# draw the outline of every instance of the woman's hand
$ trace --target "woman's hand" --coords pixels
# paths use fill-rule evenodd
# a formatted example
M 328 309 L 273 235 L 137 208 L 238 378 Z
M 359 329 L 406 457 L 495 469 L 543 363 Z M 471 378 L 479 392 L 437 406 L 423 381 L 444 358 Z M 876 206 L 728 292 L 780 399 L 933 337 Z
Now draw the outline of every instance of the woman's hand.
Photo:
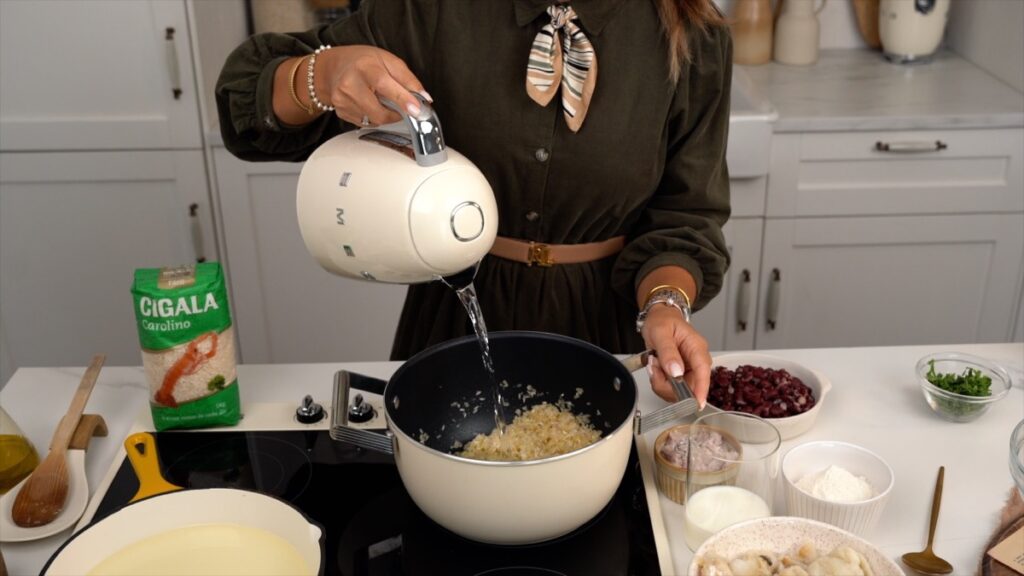
M 676 401 L 676 396 L 667 378 L 667 373 L 677 378 L 682 377 L 695 396 L 701 409 L 705 406 L 710 384 L 711 360 L 707 342 L 694 327 L 685 321 L 680 311 L 671 305 L 659 304 L 652 308 L 646 318 L 642 332 L 647 347 L 656 351 L 657 358 L 652 357 L 648 366 L 652 388 L 657 395 L 671 402 Z
M 368 45 L 336 46 L 317 55 L 314 83 L 318 98 L 334 106 L 336 114 L 344 120 L 359 126 L 366 119 L 373 125 L 387 124 L 402 119 L 398 114 L 380 103 L 379 98 L 385 98 L 395 103 L 411 115 L 419 115 L 419 102 L 411 92 L 417 92 L 432 101 L 421 83 L 402 60 L 388 51 Z

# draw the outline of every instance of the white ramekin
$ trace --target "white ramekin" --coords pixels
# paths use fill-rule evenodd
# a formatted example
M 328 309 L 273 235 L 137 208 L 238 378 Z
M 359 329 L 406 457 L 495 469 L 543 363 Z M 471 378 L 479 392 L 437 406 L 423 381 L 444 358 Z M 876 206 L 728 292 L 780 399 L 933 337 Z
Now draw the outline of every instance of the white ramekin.
M 782 474 L 784 479 L 787 510 L 789 515 L 812 519 L 828 523 L 861 536 L 869 536 L 881 516 L 894 484 L 894 475 L 890 466 L 878 455 L 860 446 L 838 441 L 814 441 L 795 446 L 785 455 L 782 462 Z M 796 483 L 804 476 L 822 471 L 832 465 L 842 467 L 854 475 L 864 477 L 872 486 L 876 493 L 874 497 L 864 501 L 849 503 L 832 502 L 817 498 L 796 487 Z

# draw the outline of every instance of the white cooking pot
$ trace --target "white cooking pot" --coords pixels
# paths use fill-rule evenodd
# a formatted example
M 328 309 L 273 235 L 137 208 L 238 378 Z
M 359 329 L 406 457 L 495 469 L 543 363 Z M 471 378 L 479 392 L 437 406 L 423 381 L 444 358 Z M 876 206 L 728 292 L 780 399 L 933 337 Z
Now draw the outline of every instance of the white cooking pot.
M 297 191 L 298 225 L 307 248 L 323 268 L 342 276 L 391 283 L 420 283 L 455 274 L 476 265 L 490 249 L 497 234 L 498 216 L 494 195 L 484 175 L 465 157 L 444 144 L 440 123 L 429 103 L 420 97 L 421 115 L 412 117 L 390 102 L 383 103 L 403 115 L 402 123 L 385 127 L 346 132 L 325 142 L 308 158 L 301 171 Z
M 592 425 L 603 434 L 597 442 L 572 452 L 538 460 L 509 462 L 476 460 L 460 456 L 452 448 L 493 430 L 495 423 L 488 378 L 482 365 L 478 344 L 474 336 L 455 339 L 422 351 L 401 366 L 382 389 L 387 429 L 384 434 L 351 425 L 351 419 L 364 412 L 353 406 L 350 413 L 350 389 L 381 392 L 381 385 L 366 387 L 367 377 L 339 371 L 336 383 L 331 437 L 384 453 L 393 453 L 403 483 L 413 501 L 431 519 L 460 536 L 490 544 L 521 545 L 550 540 L 573 531 L 601 512 L 619 488 L 635 436 L 696 411 L 696 403 L 685 384 L 677 380 L 673 385 L 682 401 L 641 417 L 637 409 L 637 389 L 631 373 L 647 362 L 647 352 L 621 361 L 597 346 L 561 335 L 520 331 L 491 333 L 490 346 L 498 376 L 510 384 L 503 392 L 509 414 L 544 401 L 555 403 L 560 399 L 572 402 L 574 414 L 588 416 Z

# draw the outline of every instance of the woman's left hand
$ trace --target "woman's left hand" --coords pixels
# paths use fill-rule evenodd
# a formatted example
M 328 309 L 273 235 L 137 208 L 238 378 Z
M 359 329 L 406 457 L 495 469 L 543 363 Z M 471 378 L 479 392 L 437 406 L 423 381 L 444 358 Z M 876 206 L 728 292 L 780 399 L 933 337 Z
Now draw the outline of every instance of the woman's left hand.
M 670 402 L 676 401 L 676 396 L 667 377 L 667 373 L 677 378 L 682 377 L 696 398 L 701 409 L 704 407 L 710 386 L 711 362 L 707 341 L 695 328 L 685 321 L 679 310 L 670 305 L 657 305 L 651 309 L 647 316 L 641 333 L 648 348 L 656 351 L 657 358 L 652 357 L 649 362 L 648 369 L 653 390 L 657 395 Z

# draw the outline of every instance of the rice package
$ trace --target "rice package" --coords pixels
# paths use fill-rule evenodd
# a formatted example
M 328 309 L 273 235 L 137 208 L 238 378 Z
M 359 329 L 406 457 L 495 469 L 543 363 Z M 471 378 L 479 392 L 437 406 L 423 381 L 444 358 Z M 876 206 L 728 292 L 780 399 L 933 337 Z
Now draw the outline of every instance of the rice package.
M 159 430 L 236 424 L 240 418 L 240 399 L 236 373 L 235 338 L 222 269 L 219 263 L 201 263 L 182 267 L 136 270 L 132 291 L 144 369 L 151 390 L 150 403 L 155 428 Z

